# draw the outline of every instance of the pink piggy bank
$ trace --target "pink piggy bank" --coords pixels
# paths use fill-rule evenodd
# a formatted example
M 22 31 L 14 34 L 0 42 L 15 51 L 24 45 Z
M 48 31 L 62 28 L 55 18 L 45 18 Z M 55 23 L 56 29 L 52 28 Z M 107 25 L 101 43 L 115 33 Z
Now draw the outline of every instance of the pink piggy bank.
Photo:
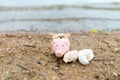
M 70 47 L 70 43 L 68 39 L 64 38 L 56 38 L 58 39 L 54 39 L 52 42 L 52 53 L 56 55 L 56 57 L 61 57 L 66 53 L 68 52 Z
M 66 53 L 68 52 L 70 47 L 70 43 L 68 37 L 71 35 L 69 33 L 63 34 L 64 33 L 54 34 L 53 33 L 51 34 L 53 39 L 51 46 L 52 48 L 52 53 L 56 55 L 56 57 L 61 57 Z

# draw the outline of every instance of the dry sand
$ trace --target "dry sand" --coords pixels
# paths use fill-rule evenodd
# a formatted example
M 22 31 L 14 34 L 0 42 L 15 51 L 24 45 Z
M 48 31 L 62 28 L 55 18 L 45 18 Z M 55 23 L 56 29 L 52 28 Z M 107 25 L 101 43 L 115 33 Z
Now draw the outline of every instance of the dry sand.
M 75 49 L 79 50 L 87 48 L 91 49 L 94 51 L 95 57 L 90 63 L 89 65 L 85 66 L 84 66 L 77 61 L 74 63 L 64 63 L 62 59 L 61 58 L 58 64 L 58 59 L 53 55 L 51 53 L 50 43 L 52 39 L 51 38 L 48 34 L 29 32 L 7 32 L 9 33 L 4 32 L 0 33 L 0 80 L 120 80 L 120 31 L 112 31 L 110 32 L 103 32 L 93 33 L 85 32 L 71 33 L 70 40 L 71 46 L 71 50 Z

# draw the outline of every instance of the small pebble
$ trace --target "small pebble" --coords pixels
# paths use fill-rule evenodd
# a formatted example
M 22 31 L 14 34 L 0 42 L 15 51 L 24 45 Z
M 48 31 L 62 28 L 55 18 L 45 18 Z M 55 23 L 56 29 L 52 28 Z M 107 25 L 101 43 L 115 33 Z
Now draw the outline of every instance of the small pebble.
M 32 36 L 28 36 L 28 39 L 32 39 Z
M 118 75 L 115 71 L 113 74 L 114 76 L 118 76 Z
M 55 70 L 58 70 L 59 68 L 60 67 L 56 66 L 52 68 Z
M 109 63 L 114 64 L 114 62 L 112 61 Z
M 75 67 L 75 64 L 72 64 L 72 67 Z
M 119 53 L 120 51 L 120 49 L 118 48 L 114 48 L 114 52 L 116 53 Z
M 42 65 L 42 62 L 41 61 L 37 61 L 37 65 L 38 64 Z

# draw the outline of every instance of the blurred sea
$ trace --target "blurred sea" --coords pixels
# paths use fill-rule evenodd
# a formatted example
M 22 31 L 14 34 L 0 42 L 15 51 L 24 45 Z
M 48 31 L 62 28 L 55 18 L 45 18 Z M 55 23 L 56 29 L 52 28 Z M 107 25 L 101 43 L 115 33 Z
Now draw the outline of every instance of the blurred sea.
M 45 32 L 52 31 L 67 32 L 69 31 L 74 32 L 82 30 L 86 30 L 85 31 L 92 29 L 105 30 L 113 30 L 120 29 L 120 0 L 78 0 L 0 0 L 0 31 L 15 31 L 19 30 L 34 31 L 38 31 Z

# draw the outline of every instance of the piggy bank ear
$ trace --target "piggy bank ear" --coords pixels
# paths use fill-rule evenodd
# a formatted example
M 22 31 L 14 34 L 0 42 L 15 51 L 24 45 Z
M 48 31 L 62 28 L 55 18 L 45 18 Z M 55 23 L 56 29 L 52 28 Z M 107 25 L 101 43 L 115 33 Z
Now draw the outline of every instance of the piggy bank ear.
M 65 35 L 64 33 L 65 38 L 66 38 L 70 37 L 70 33 L 66 33 Z

